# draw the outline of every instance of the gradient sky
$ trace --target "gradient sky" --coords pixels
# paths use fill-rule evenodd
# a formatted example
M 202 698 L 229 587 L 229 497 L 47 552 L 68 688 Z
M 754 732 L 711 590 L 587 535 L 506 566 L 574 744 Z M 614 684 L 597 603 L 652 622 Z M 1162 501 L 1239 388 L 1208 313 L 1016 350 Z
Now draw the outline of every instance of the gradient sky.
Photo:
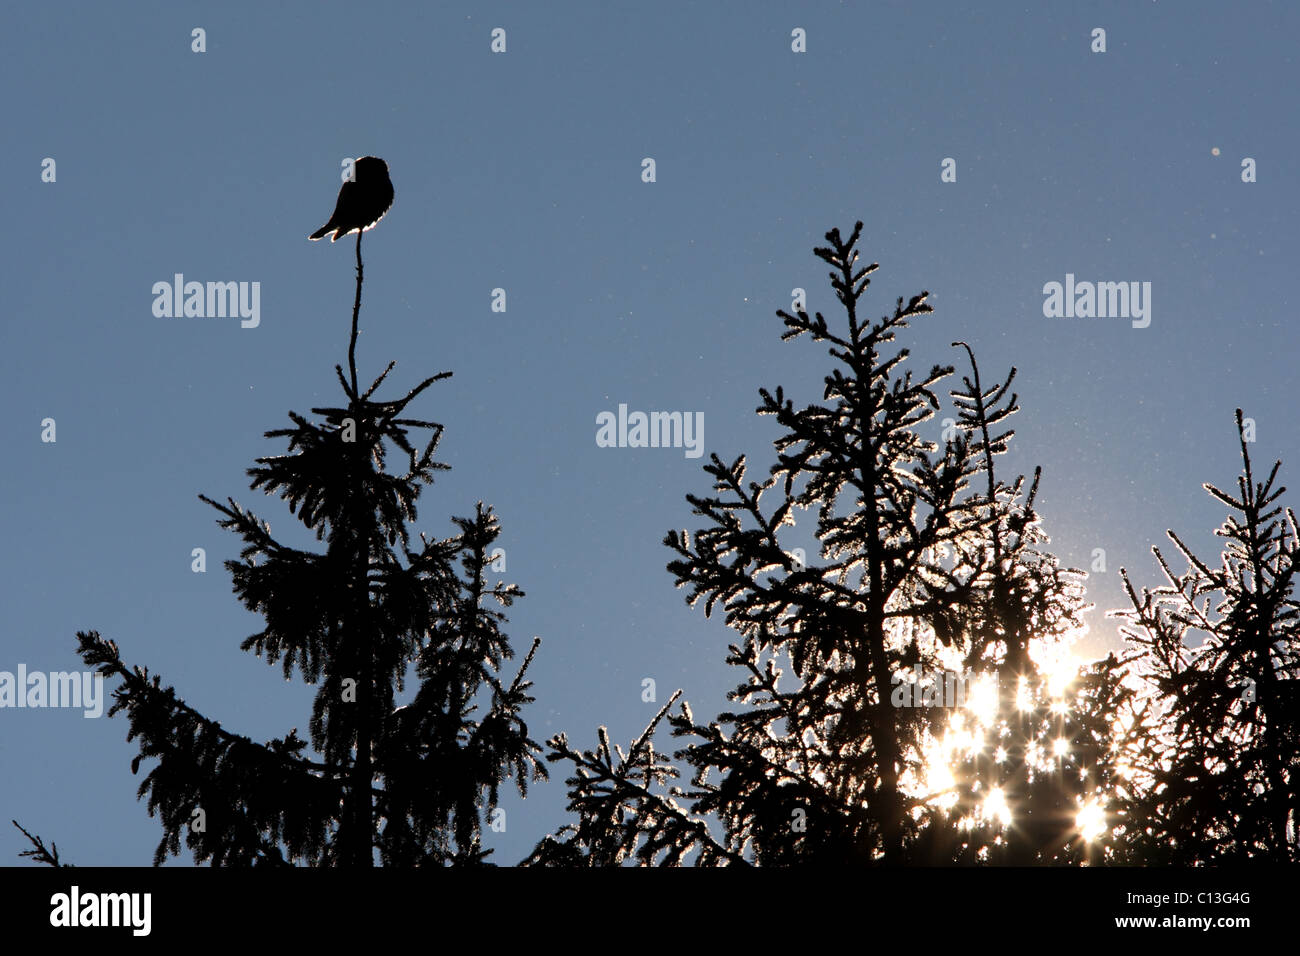
M 656 679 L 660 704 L 680 686 L 700 720 L 717 713 L 740 676 L 723 662 L 734 633 L 686 605 L 666 569 L 665 531 L 699 526 L 683 496 L 707 491 L 706 454 L 748 455 L 758 478 L 771 462 L 775 423 L 754 415 L 760 386 L 784 385 L 796 402 L 819 401 L 829 361 L 821 344 L 779 341 L 793 287 L 834 324 L 843 320 L 812 247 L 863 219 L 862 256 L 880 263 L 865 304 L 872 316 L 925 289 L 936 312 L 905 333 L 914 370 L 963 360 L 950 341 L 970 341 L 988 381 L 1016 366 L 1021 409 L 1002 477 L 1045 469 L 1039 507 L 1061 563 L 1086 569 L 1103 547 L 1108 570 L 1089 579 L 1091 633 L 1078 651 L 1096 655 L 1118 644 L 1105 610 L 1125 606 L 1118 568 L 1143 585 L 1162 583 L 1150 549 L 1171 527 L 1212 560 L 1225 510 L 1199 486 L 1231 487 L 1239 468 L 1233 408 L 1257 421 L 1256 467 L 1282 457 L 1284 483 L 1300 483 L 1300 442 L 1294 416 L 1297 159 L 1295 40 L 1300 14 L 1295 4 L 1126 2 L 1081 4 L 759 3 L 657 4 L 27 4 L 2 13 L 7 228 L 0 239 L 4 279 L 0 670 L 81 670 L 74 633 L 95 628 L 223 727 L 262 740 L 307 727 L 313 690 L 237 647 L 263 624 L 235 600 L 223 565 L 241 546 L 197 495 L 236 498 L 289 543 L 309 542 L 282 502 L 249 491 L 244 469 L 285 446 L 261 437 L 299 412 L 341 400 L 333 365 L 345 362 L 353 287 L 353 241 L 308 243 L 333 208 L 342 158 L 375 153 L 391 165 L 395 207 L 366 240 L 359 374 L 368 381 L 391 359 L 390 398 L 437 371 L 453 370 L 411 409 L 446 426 L 439 457 L 453 467 L 422 495 L 417 530 L 438 537 L 483 499 L 501 514 L 508 579 L 526 590 L 506 629 L 520 655 L 540 635 L 529 731 L 541 742 L 559 730 L 589 748 L 601 723 L 625 746 L 660 706 L 642 701 L 642 678 Z M 148 865 L 161 830 L 136 799 L 124 718 L 85 720 L 77 710 L 3 710 L 0 724 L 0 866 L 19 863 L 14 817 L 81 865 Z M 703 412 L 705 459 L 674 449 L 598 449 L 595 416 L 618 408 Z M 153 317 L 151 287 L 178 272 L 188 280 L 261 282 L 261 321 Z M 1043 285 L 1081 280 L 1151 282 L 1151 320 L 1044 318 Z M 497 863 L 517 863 L 543 835 L 566 823 L 563 765 L 524 802 L 508 796 L 506 834 L 484 833 Z M 192 548 L 207 548 L 208 574 L 190 572 Z M 57 444 L 39 440 L 43 418 L 57 419 Z M 1106 29 L 1107 53 L 1090 53 L 1093 28 Z M 1242 158 L 1256 160 L 1258 183 L 1241 182 Z M 957 160 L 957 182 L 939 181 L 943 158 Z M 506 29 L 507 53 L 490 52 L 494 27 Z M 807 30 L 807 53 L 791 52 L 792 29 Z M 493 288 L 506 288 L 508 311 L 490 311 Z M 191 52 L 192 28 L 206 29 L 206 53 Z M 43 158 L 57 160 L 57 182 L 41 182 Z M 641 182 L 642 158 L 656 160 L 657 182 Z

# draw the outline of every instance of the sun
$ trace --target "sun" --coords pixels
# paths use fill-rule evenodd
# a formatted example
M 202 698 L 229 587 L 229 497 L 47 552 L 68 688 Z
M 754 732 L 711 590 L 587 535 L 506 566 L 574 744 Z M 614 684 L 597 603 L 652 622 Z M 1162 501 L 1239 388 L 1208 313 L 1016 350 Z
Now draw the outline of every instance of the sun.
M 1049 697 L 1055 700 L 1062 698 L 1078 675 L 1081 661 L 1067 649 L 1063 648 L 1057 651 L 1044 654 L 1044 659 L 1038 664 L 1045 678 L 1047 692 Z
M 991 725 L 997 716 L 998 708 L 998 691 L 996 680 L 987 674 L 973 680 L 966 701 L 966 708 L 983 726 L 987 727 Z
M 1095 802 L 1089 802 L 1082 807 L 1076 817 L 1076 826 L 1085 842 L 1093 842 L 1104 837 L 1107 833 L 1106 815 L 1102 806 Z
M 995 820 L 1005 827 L 1011 823 L 1011 810 L 1007 803 L 1002 789 L 998 787 L 991 790 L 983 803 L 982 814 L 985 819 L 991 821 Z

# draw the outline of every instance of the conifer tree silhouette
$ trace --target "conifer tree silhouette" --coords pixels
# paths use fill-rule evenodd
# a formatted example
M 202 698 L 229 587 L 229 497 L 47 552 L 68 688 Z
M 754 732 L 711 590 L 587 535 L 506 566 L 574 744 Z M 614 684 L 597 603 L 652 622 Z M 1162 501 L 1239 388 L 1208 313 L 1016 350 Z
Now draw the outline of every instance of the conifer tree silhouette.
M 1073 675 L 1047 674 L 1034 658 L 1064 654 L 1082 625 L 1084 572 L 1061 568 L 1056 558 L 1041 549 L 1047 541 L 1034 506 L 1042 473 L 1038 468 L 1023 500 L 1024 475 L 1008 487 L 995 478 L 995 456 L 1005 453 L 1014 431 L 993 432 L 1018 409 L 1016 394 L 1008 394 L 1016 369 L 1000 384 L 984 389 L 972 350 L 965 342 L 957 342 L 968 354 L 972 372 L 952 395 L 958 413 L 953 425 L 972 440 L 984 478 L 983 508 L 992 519 L 979 534 L 957 544 L 951 559 L 943 562 L 946 589 L 936 602 L 929 621 L 938 635 L 958 631 L 970 637 L 965 665 L 983 699 L 976 713 L 958 715 L 956 726 L 932 727 L 937 739 L 931 753 L 928 784 L 947 813 L 924 833 L 917 857 L 939 863 L 1075 863 L 1104 859 L 1109 851 L 1109 832 L 1101 825 L 1105 811 L 1115 800 L 1114 715 L 1133 694 L 1122 682 L 1123 662 L 1112 656 Z M 1077 821 L 1085 808 L 1097 818 L 1096 832 L 1082 835 Z
M 939 408 L 932 388 L 953 370 L 936 365 L 920 382 L 894 372 L 907 356 L 906 348 L 886 358 L 881 351 L 910 318 L 932 312 L 923 292 L 874 324 L 859 319 L 858 304 L 878 264 L 857 269 L 860 221 L 846 242 L 835 229 L 815 254 L 832 266 L 831 284 L 847 314 L 848 332 L 832 331 L 821 314 L 777 312 L 787 326 L 783 340 L 803 335 L 831 343 L 830 354 L 843 365 L 825 378 L 824 404 L 796 409 L 779 386 L 774 393 L 761 388 L 759 414 L 772 415 L 787 432 L 775 442 L 777 461 L 766 481 L 746 483 L 744 455 L 728 465 L 715 455 L 705 470 L 715 479 L 712 496 L 687 495 L 689 503 L 711 524 L 694 535 L 673 532 L 664 540 L 680 557 L 668 565 L 692 605 L 704 596 L 706 613 L 721 602 L 728 623 L 745 637 L 727 660 L 748 670 L 751 678 L 729 696 L 755 709 L 718 718 L 736 728 L 729 738 L 717 722 L 706 727 L 674 722 L 674 732 L 704 738 L 687 753 L 696 770 L 697 810 L 718 813 L 732 847 L 750 846 L 758 863 L 904 861 L 910 814 L 902 780 L 915 769 L 920 712 L 890 706 L 894 672 L 913 664 L 938 670 L 938 647 L 898 639 L 891 621 L 918 612 L 916 568 L 945 543 L 959 541 L 982 518 L 958 499 L 972 469 L 964 442 L 949 444 L 942 456 L 914 430 Z M 798 561 L 783 548 L 777 533 L 797 509 L 815 509 L 824 563 Z M 780 690 L 775 655 L 784 650 L 802 687 Z M 765 511 L 763 497 L 774 490 L 779 503 Z M 717 786 L 706 779 L 713 768 L 726 776 Z
M 861 221 L 847 241 L 834 229 L 816 255 L 832 266 L 831 284 L 847 315 L 847 330 L 832 329 L 821 314 L 779 312 L 789 340 L 804 334 L 828 343 L 838 366 L 825 378 L 824 403 L 797 408 L 781 389 L 760 391 L 759 415 L 771 415 L 786 431 L 775 443 L 777 458 L 766 481 L 747 481 L 744 455 L 729 464 L 714 455 L 704 470 L 714 478 L 713 495 L 686 497 L 708 524 L 694 534 L 671 532 L 664 541 L 679 556 L 668 565 L 689 602 L 724 608 L 727 624 L 744 637 L 726 659 L 746 672 L 746 680 L 728 696 L 749 709 L 725 713 L 708 725 L 697 724 L 685 703 L 676 716 L 664 709 L 628 753 L 613 759 L 604 727 L 597 751 L 576 751 L 561 734 L 551 740 L 550 760 L 569 760 L 578 770 L 569 780 L 570 805 L 581 821 L 540 842 L 529 862 L 559 865 L 599 865 L 624 862 L 797 864 L 958 862 L 970 848 L 945 798 L 962 790 L 958 783 L 932 794 L 935 736 L 952 717 L 952 709 L 894 706 L 896 676 L 917 667 L 930 672 L 963 665 L 1012 674 L 1029 670 L 1029 641 L 1058 639 L 1078 623 L 1081 590 L 1076 579 L 1034 547 L 1042 540 L 1030 500 L 1016 507 L 1023 479 L 1009 489 L 993 479 L 992 457 L 1005 451 L 1010 433 L 989 434 L 1014 409 L 1015 396 L 1000 407 L 1011 381 L 986 392 L 976 379 L 955 395 L 961 414 L 942 450 L 917 431 L 940 406 L 934 390 L 954 369 L 936 366 L 918 382 L 901 367 L 909 351 L 884 352 L 909 319 L 932 312 L 923 292 L 873 324 L 859 317 L 859 302 L 877 266 L 857 267 Z M 651 734 L 666 715 L 674 735 L 693 741 L 674 755 L 695 769 L 690 789 L 672 784 L 680 772 L 654 752 Z M 802 510 L 815 513 L 821 560 L 802 559 L 786 547 L 781 535 Z M 791 690 L 780 684 L 785 660 L 800 684 Z M 984 772 L 965 781 L 967 794 L 991 782 Z M 986 493 L 970 487 L 986 471 Z
M 501 628 L 503 612 L 522 591 L 491 578 L 492 547 L 500 532 L 497 517 L 480 502 L 472 516 L 454 518 L 454 535 L 413 545 L 408 529 L 421 491 L 446 465 L 433 459 L 443 426 L 405 415 L 414 399 L 450 372 L 432 375 L 398 399 L 382 401 L 373 397 L 394 362 L 363 393 L 358 389 L 355 355 L 363 275 L 359 232 L 348 376 L 336 365 L 346 404 L 312 409 L 317 421 L 290 411 L 293 427 L 266 432 L 266 437 L 288 439 L 288 453 L 256 460 L 250 487 L 285 498 L 291 512 L 326 545 L 323 552 L 301 550 L 278 542 L 265 522 L 235 502 L 199 497 L 222 513 L 219 524 L 238 533 L 245 543 L 239 559 L 227 561 L 237 597 L 267 625 L 240 645 L 317 687 L 306 741 L 294 731 L 261 744 L 231 732 L 185 703 L 158 675 L 123 662 L 117 644 L 94 631 L 78 633 L 82 659 L 107 678 L 120 678 L 109 713 L 125 712 L 140 751 L 131 768 L 155 760 L 138 789 L 164 828 L 154 863 L 186 846 L 197 862 L 218 865 L 296 864 L 361 867 L 384 865 L 473 864 L 485 861 L 480 839 L 483 815 L 497 805 L 500 785 L 511 776 L 523 795 L 529 782 L 547 775 L 522 717 L 531 684 L 523 678 L 538 641 L 509 682 L 498 675 L 513 649 Z M 413 666 L 416 689 L 409 703 L 396 703 Z M 389 470 L 390 444 L 399 451 L 400 470 Z M 429 431 L 423 449 L 410 438 L 414 429 Z
M 1286 489 L 1277 485 L 1280 460 L 1261 483 L 1253 472 L 1242 410 L 1235 410 L 1242 465 L 1235 496 L 1208 483 L 1202 486 L 1232 512 L 1215 533 L 1226 540 L 1218 568 L 1200 559 L 1173 530 L 1167 533 L 1189 566 L 1183 574 L 1175 573 L 1157 547 L 1152 549 L 1168 584 L 1137 592 L 1121 568 L 1132 608 L 1111 613 L 1125 621 L 1120 631 L 1141 650 L 1133 671 L 1151 691 L 1151 706 L 1136 716 L 1132 734 L 1146 745 L 1131 748 L 1137 782 L 1126 810 L 1125 841 L 1134 857 L 1151 864 L 1198 865 L 1254 861 L 1294 863 L 1300 859 L 1300 605 L 1295 596 L 1296 563 L 1300 552 L 1300 535 L 1294 511 L 1276 504 Z
M 37 835 L 31 833 L 21 826 L 16 820 L 12 820 L 12 825 L 19 829 L 32 845 L 30 849 L 20 851 L 19 856 L 30 858 L 37 863 L 57 867 L 70 867 L 73 865 L 61 861 L 56 843 L 46 847 L 43 840 Z

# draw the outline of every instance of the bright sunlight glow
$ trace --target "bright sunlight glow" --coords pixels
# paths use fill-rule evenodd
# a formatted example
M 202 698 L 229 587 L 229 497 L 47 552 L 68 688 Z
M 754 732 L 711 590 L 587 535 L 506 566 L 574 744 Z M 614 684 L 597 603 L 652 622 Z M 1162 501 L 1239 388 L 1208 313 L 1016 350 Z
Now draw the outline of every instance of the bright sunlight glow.
M 1097 803 L 1091 802 L 1084 805 L 1076 817 L 1076 825 L 1083 839 L 1089 843 L 1102 838 L 1107 832 L 1105 812 Z
M 1043 659 L 1040 663 L 1041 669 L 1046 678 L 1047 691 L 1050 698 L 1057 699 L 1063 697 L 1072 682 L 1077 678 L 1081 661 L 1063 647 L 1051 652 L 1044 652 Z
M 1001 788 L 995 788 L 989 792 L 983 806 L 983 815 L 985 819 L 992 820 L 996 819 L 1004 826 L 1009 825 L 1011 821 L 1011 812 Z
M 974 681 L 966 701 L 966 707 L 979 722 L 986 726 L 990 725 L 997 715 L 998 703 L 998 694 L 996 682 L 991 676 L 982 676 Z

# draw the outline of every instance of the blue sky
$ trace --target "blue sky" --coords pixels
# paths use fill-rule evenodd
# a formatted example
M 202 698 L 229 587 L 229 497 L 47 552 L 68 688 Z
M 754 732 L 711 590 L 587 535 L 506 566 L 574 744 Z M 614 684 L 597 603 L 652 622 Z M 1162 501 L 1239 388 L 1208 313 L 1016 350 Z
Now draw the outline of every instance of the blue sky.
M 1224 510 L 1199 485 L 1231 487 L 1239 466 L 1232 409 L 1257 421 L 1256 467 L 1282 457 L 1284 484 L 1299 481 L 1300 441 L 1294 422 L 1297 135 L 1293 44 L 1300 13 L 1292 3 L 1094 3 L 1090 4 L 745 3 L 673 4 L 43 4 L 5 9 L 0 51 L 6 101 L 3 346 L 0 670 L 79 670 L 74 633 L 95 628 L 224 727 L 262 740 L 307 725 L 312 690 L 237 648 L 262 623 L 237 604 L 222 564 L 240 548 L 196 495 L 236 498 L 292 544 L 309 541 L 282 503 L 248 491 L 245 468 L 284 447 L 261 434 L 340 396 L 333 365 L 346 362 L 354 244 L 305 241 L 332 211 L 342 158 L 374 153 L 388 160 L 397 195 L 392 211 L 366 239 L 359 375 L 370 379 L 394 358 L 391 393 L 450 369 L 411 412 L 446 425 L 440 458 L 453 467 L 422 495 L 417 531 L 443 536 L 482 499 L 500 513 L 509 579 L 528 592 L 509 612 L 508 632 L 519 652 L 540 635 L 530 732 L 592 746 L 599 723 L 625 744 L 658 709 L 642 700 L 642 679 L 656 679 L 660 703 L 680 686 L 700 719 L 721 710 L 737 677 L 722 661 L 735 634 L 686 605 L 667 572 L 666 530 L 698 527 L 683 496 L 709 489 L 701 465 L 711 451 L 767 469 L 775 426 L 753 414 L 760 385 L 816 401 L 829 361 L 820 345 L 779 340 L 793 287 L 834 323 L 841 317 L 812 246 L 863 219 L 862 255 L 880 263 L 866 305 L 874 315 L 925 289 L 936 312 L 907 333 L 915 369 L 960 361 L 950 341 L 969 341 L 990 381 L 1016 365 L 1021 408 L 1003 476 L 1045 468 L 1039 508 L 1062 563 L 1087 569 L 1103 547 L 1108 571 L 1090 576 L 1090 654 L 1117 646 L 1107 609 L 1124 606 L 1119 566 L 1141 584 L 1160 583 L 1150 549 L 1171 527 L 1211 559 Z M 160 830 L 136 799 L 124 718 L 88 720 L 71 710 L 0 710 L 0 820 L 19 819 L 81 865 L 148 865 Z M 673 449 L 597 448 L 596 415 L 619 406 L 704 413 L 704 459 Z M 151 287 L 182 272 L 187 280 L 260 282 L 260 325 L 229 318 L 155 318 Z M 1075 280 L 1151 282 L 1151 326 L 1139 330 L 1122 318 L 1045 318 L 1043 286 Z M 507 832 L 484 835 L 500 863 L 515 863 L 566 817 L 562 767 L 525 802 L 507 799 Z M 0 863 L 13 865 L 24 842 L 16 831 L 0 842 Z M 192 548 L 207 548 L 208 574 L 190 572 Z M 957 182 L 940 182 L 941 161 L 956 159 Z M 44 418 L 57 421 L 57 443 L 40 441 Z M 1090 52 L 1095 27 L 1106 29 L 1106 53 Z M 1256 160 L 1258 182 L 1241 182 L 1244 158 Z M 807 53 L 791 51 L 793 29 L 807 31 Z M 191 52 L 193 28 L 206 30 L 206 53 Z M 506 53 L 489 49 L 495 27 L 506 30 Z M 656 182 L 641 181 L 643 158 L 656 160 Z M 506 289 L 507 311 L 490 310 L 496 287 Z M 44 158 L 56 160 L 56 182 L 41 181 Z

